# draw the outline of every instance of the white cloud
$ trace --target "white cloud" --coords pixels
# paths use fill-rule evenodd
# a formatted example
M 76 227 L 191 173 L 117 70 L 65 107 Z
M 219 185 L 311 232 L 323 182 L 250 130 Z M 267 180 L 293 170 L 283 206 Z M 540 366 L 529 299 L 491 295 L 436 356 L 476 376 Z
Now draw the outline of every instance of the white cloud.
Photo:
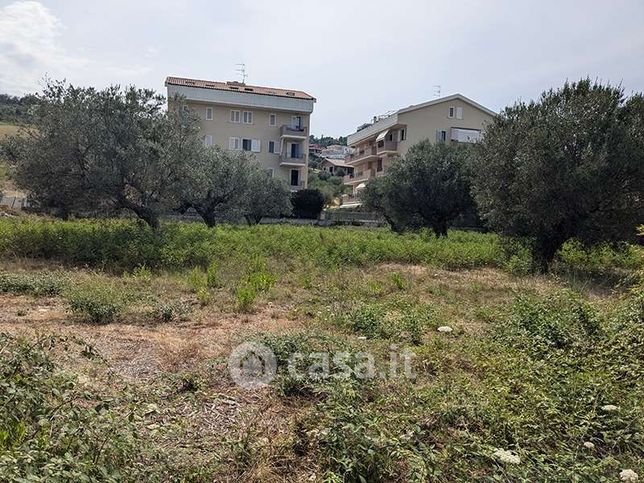
M 141 67 L 115 66 L 92 59 L 86 55 L 82 55 L 67 51 L 61 44 L 61 36 L 65 28 L 59 19 L 46 7 L 38 1 L 17 1 L 0 9 L 0 92 L 18 94 L 39 90 L 41 81 L 46 76 L 56 79 L 65 78 L 73 82 L 83 82 L 91 79 L 97 70 L 102 70 L 108 76 L 126 77 L 147 71 Z

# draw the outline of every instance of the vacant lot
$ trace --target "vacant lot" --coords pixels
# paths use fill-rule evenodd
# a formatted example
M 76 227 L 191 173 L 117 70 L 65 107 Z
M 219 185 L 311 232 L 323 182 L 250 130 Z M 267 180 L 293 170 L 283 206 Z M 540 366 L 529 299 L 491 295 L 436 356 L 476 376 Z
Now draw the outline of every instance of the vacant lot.
M 215 481 L 617 481 L 623 468 L 643 474 L 644 294 L 641 283 L 643 261 L 641 248 L 583 250 L 574 244 L 566 245 L 552 276 L 530 275 L 526 252 L 503 249 L 495 235 L 455 232 L 445 241 L 421 234 L 398 236 L 383 230 L 322 229 L 278 226 L 205 228 L 200 225 L 167 224 L 158 235 L 132 221 L 50 222 L 29 218 L 0 222 L 0 358 L 2 381 L 0 420 L 0 477 L 17 480 L 32 474 L 44 479 L 154 480 Z M 230 379 L 226 361 L 235 346 L 255 340 L 273 349 L 278 363 L 277 377 L 265 388 L 246 390 Z M 348 364 L 355 372 L 347 378 L 297 378 L 286 369 L 290 354 L 300 352 L 306 365 L 310 352 L 349 353 Z M 378 369 L 390 367 L 390 357 L 410 350 L 413 376 L 360 378 L 357 353 L 370 353 Z

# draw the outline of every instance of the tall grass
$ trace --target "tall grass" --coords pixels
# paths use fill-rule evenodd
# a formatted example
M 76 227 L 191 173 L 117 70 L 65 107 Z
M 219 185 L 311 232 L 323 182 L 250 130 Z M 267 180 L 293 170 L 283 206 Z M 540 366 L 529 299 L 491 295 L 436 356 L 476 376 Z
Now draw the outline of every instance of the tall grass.
M 264 225 L 245 227 L 227 225 L 211 228 L 204 225 L 167 222 L 156 232 L 136 221 L 111 219 L 104 220 L 54 221 L 36 217 L 27 218 L 0 220 L 0 257 L 19 257 L 52 259 L 73 265 L 84 265 L 115 270 L 131 270 L 142 266 L 158 269 L 208 268 L 222 262 L 238 262 L 245 266 L 254 259 L 267 259 L 275 261 L 284 269 L 300 268 L 305 262 L 327 270 L 343 266 L 363 266 L 380 263 L 399 263 L 424 264 L 451 269 L 484 267 L 500 267 L 523 274 L 530 266 L 530 252 L 525 249 L 510 254 L 497 235 L 452 230 L 448 238 L 436 239 L 428 231 L 398 235 L 384 229 L 367 230 L 279 225 Z M 626 244 L 620 251 L 607 246 L 588 250 L 570 241 L 560 252 L 560 265 L 565 269 L 608 272 L 614 269 L 637 269 L 644 266 L 644 250 Z
M 408 263 L 424 263 L 451 268 L 494 266 L 501 265 L 503 253 L 495 235 L 452 231 L 448 239 L 437 239 L 425 234 L 396 235 L 386 230 L 330 229 L 311 227 L 277 226 L 261 226 L 247 227 L 225 226 L 211 228 L 198 224 L 166 223 L 158 233 L 130 220 L 51 221 L 35 218 L 17 220 L 0 220 L 0 256 L 55 259 L 67 263 L 130 270 L 138 266 L 173 269 L 200 266 L 206 269 L 214 261 L 240 258 L 246 261 L 255 257 L 276 259 L 286 264 L 297 265 L 304 260 L 312 261 L 317 265 L 330 268 L 345 265 L 364 265 L 383 262 Z

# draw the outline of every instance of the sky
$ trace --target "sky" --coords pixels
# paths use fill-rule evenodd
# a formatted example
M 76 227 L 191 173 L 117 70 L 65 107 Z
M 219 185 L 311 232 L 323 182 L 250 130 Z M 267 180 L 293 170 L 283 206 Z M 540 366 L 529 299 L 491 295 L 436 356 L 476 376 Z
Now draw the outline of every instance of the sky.
M 311 121 L 311 133 L 335 136 L 346 135 L 373 116 L 436 98 L 438 85 L 442 96 L 460 93 L 497 112 L 518 100 L 536 99 L 542 91 L 585 76 L 623 86 L 626 94 L 644 91 L 644 0 L 461 0 L 457 1 L 411 0 L 241 0 L 231 1 L 209 0 L 44 0 L 40 1 L 0 0 L 0 92 L 16 95 L 41 90 L 44 78 L 64 79 L 76 85 L 103 87 L 112 84 L 147 86 L 165 93 L 164 79 L 169 75 L 211 80 L 239 80 L 236 63 L 246 63 L 249 84 L 302 90 L 318 98 Z

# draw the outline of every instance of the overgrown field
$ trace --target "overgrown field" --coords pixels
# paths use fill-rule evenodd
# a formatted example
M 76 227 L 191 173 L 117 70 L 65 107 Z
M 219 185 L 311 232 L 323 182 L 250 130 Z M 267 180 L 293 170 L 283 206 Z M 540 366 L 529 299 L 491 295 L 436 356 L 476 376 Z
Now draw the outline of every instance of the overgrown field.
M 453 231 L 445 241 L 426 234 L 393 235 L 387 231 L 280 226 L 206 228 L 197 224 L 166 224 L 158 234 L 132 221 L 49 221 L 27 217 L 0 222 L 0 481 L 97 481 L 619 481 L 623 469 L 643 475 L 644 317 L 643 255 L 641 247 L 599 248 L 589 252 L 572 242 L 564 246 L 552 275 L 530 275 L 529 253 L 502 245 L 495 235 Z M 227 368 L 232 349 L 245 342 L 261 343 L 274 351 L 278 376 L 266 387 L 248 390 L 232 382 Z M 342 366 L 352 369 L 347 377 L 300 376 L 287 369 L 294 353 L 302 354 L 297 367 L 313 367 L 320 354 L 330 354 L 329 371 L 336 376 Z M 403 354 L 409 357 L 411 373 L 391 371 L 391 359 Z M 378 369 L 374 377 L 364 377 L 363 356 L 367 353 Z

